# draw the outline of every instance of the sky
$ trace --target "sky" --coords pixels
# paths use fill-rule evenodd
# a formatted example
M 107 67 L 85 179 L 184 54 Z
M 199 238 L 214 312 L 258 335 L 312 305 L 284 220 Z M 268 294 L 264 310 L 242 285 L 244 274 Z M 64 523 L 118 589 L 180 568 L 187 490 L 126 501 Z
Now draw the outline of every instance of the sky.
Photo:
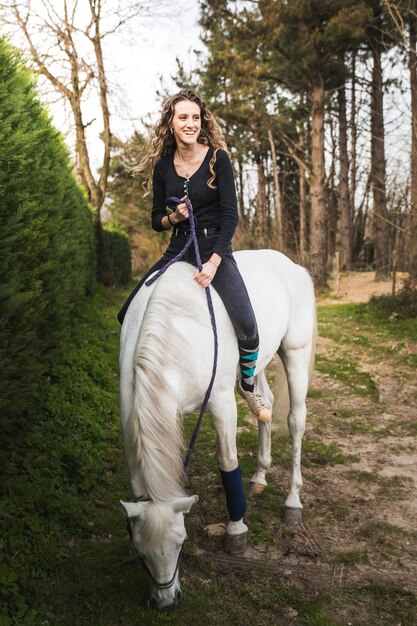
M 156 122 L 161 103 L 155 92 L 163 85 L 166 91 L 173 93 L 177 88 L 170 77 L 177 70 L 176 57 L 180 59 L 189 72 L 199 63 L 193 50 L 205 50 L 200 38 L 199 16 L 200 4 L 198 0 L 101 0 L 111 16 L 104 20 L 103 26 L 112 27 L 116 15 L 123 15 L 125 8 L 139 2 L 143 8 L 138 17 L 129 22 L 129 26 L 108 37 L 103 44 L 110 96 L 112 133 L 124 140 L 136 130 L 142 130 L 144 122 Z M 409 113 L 409 93 L 407 87 L 406 67 L 401 69 L 405 82 L 402 89 L 392 86 L 385 98 L 386 149 L 388 170 L 401 179 L 408 175 Z M 43 102 L 48 104 L 54 123 L 63 133 L 69 146 L 73 149 L 72 121 L 69 105 L 58 98 L 46 80 L 40 81 Z M 98 137 L 101 128 L 100 113 L 97 98 L 91 94 L 84 112 L 84 123 L 88 125 L 88 141 L 94 169 L 99 168 L 102 152 L 102 143 Z M 48 49 L 47 34 L 43 25 L 46 5 L 52 14 L 61 11 L 65 0 L 31 0 L 31 5 L 37 16 L 35 20 L 42 26 L 38 42 L 44 49 Z M 369 98 L 363 109 L 358 112 L 359 131 L 360 135 L 358 143 L 364 146 L 363 164 L 367 171 L 370 159 L 364 154 L 369 150 Z M 88 0 L 66 0 L 69 7 L 77 4 L 77 23 L 84 24 L 89 17 Z M 385 79 L 398 80 L 398 66 L 386 59 L 384 65 Z M 24 44 L 17 28 L 13 28 L 13 20 L 7 31 L 12 33 L 12 42 L 20 48 Z M 362 67 L 363 71 L 369 81 L 370 68 Z M 59 73 L 59 61 L 55 60 L 54 70 Z M 86 56 L 92 53 L 85 47 Z M 81 51 L 84 44 L 80 39 Z M 10 6 L 11 1 L 3 6 Z
M 199 38 L 199 0 L 158 0 L 101 0 L 110 13 L 121 15 L 128 5 L 136 2 L 145 6 L 139 17 L 130 21 L 128 28 L 123 28 L 103 41 L 103 48 L 110 94 L 111 124 L 113 133 L 124 140 L 136 130 L 143 128 L 143 122 L 155 122 L 161 105 L 156 93 L 163 84 L 170 93 L 177 89 L 170 77 L 177 71 L 177 56 L 189 72 L 196 65 L 195 49 L 202 50 L 203 46 Z M 69 146 L 73 147 L 72 123 L 69 105 L 58 97 L 46 79 L 40 78 L 39 83 L 42 101 L 47 105 L 54 123 L 63 133 Z M 89 148 L 94 162 L 97 168 L 101 159 L 101 143 L 98 137 L 101 126 L 97 99 L 91 93 L 84 111 L 84 123 L 89 124 L 88 131 Z M 62 14 L 64 0 L 32 0 L 31 5 L 35 15 L 32 23 L 38 25 L 37 46 L 47 49 L 50 44 L 43 22 L 46 17 L 45 5 L 54 20 L 54 12 Z M 87 0 L 78 0 L 75 24 L 83 25 L 90 16 Z M 24 48 L 24 41 L 19 30 L 14 26 L 12 17 L 10 26 L 2 29 L 11 34 L 11 40 L 17 47 Z M 102 25 L 111 27 L 114 23 L 114 18 L 107 18 Z M 60 73 L 58 60 L 54 68 L 55 74 Z M 72 7 L 77 0 L 67 0 L 68 6 Z M 80 38 L 80 48 L 83 53 L 84 44 Z M 85 51 L 86 58 L 90 52 L 86 46 Z
M 199 38 L 200 30 L 198 23 L 199 15 L 199 0 L 176 0 L 175 4 L 170 2 L 172 15 L 166 17 L 146 18 L 143 24 L 137 24 L 130 42 L 120 38 L 112 45 L 110 54 L 113 67 L 108 73 L 114 89 L 121 88 L 121 93 L 118 99 L 121 105 L 125 104 L 126 112 L 120 107 L 118 112 L 114 112 L 114 122 L 119 129 L 127 130 L 132 123 L 136 125 L 139 120 L 149 118 L 154 119 L 160 108 L 160 104 L 155 94 L 161 86 L 161 76 L 164 85 L 176 88 L 170 77 L 177 69 L 176 58 L 179 58 L 187 70 L 192 70 L 196 61 L 194 50 L 203 48 Z M 129 118 L 133 119 L 129 125 Z

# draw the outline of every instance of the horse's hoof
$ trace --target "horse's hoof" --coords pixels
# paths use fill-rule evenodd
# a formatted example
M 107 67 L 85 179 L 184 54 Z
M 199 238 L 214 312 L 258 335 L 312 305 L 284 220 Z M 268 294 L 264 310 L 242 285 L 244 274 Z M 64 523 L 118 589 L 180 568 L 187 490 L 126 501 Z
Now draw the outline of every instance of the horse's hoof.
M 239 534 L 234 535 L 226 533 L 223 537 L 223 551 L 229 554 L 234 555 L 242 554 L 245 550 L 247 546 L 247 542 L 248 532 L 246 531 Z
M 298 508 L 284 507 L 283 518 L 283 523 L 286 525 L 297 525 L 302 523 L 302 509 Z
M 265 485 L 260 484 L 255 482 L 250 482 L 248 490 L 248 497 L 255 497 L 261 494 L 265 488 Z

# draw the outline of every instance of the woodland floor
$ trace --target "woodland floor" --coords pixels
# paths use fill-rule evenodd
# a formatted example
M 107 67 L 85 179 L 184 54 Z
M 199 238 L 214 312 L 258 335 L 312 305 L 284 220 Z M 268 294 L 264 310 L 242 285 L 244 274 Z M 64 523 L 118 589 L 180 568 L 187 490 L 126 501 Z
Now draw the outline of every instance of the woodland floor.
M 273 465 L 268 475 L 269 487 L 248 505 L 247 523 L 250 529 L 249 545 L 243 557 L 231 557 L 221 552 L 221 533 L 226 511 L 215 458 L 213 428 L 207 419 L 191 465 L 190 490 L 201 498 L 186 519 L 189 538 L 180 572 L 184 597 L 177 610 L 158 614 L 149 607 L 146 575 L 138 569 L 123 526 L 123 515 L 116 501 L 130 498 L 122 457 L 115 441 L 105 483 L 91 499 L 91 524 L 94 529 L 86 538 L 72 538 L 74 555 L 51 584 L 50 612 L 44 624 L 75 626 L 130 626 L 137 624 L 255 625 L 365 626 L 382 625 L 415 626 L 417 622 L 417 377 L 417 336 L 393 317 L 380 323 L 369 316 L 365 307 L 349 303 L 366 301 L 372 293 L 391 292 L 391 283 L 375 283 L 369 274 L 357 274 L 348 280 L 341 276 L 338 293 L 331 292 L 318 302 L 319 334 L 315 372 L 308 400 L 308 418 L 303 450 L 303 487 L 304 521 L 299 527 L 283 526 L 281 516 L 290 465 L 290 441 L 282 417 L 276 416 L 273 435 Z M 239 427 L 238 442 L 241 468 L 247 485 L 256 463 L 256 426 L 239 398 Z M 273 385 L 275 365 L 268 372 Z M 188 430 L 192 429 L 192 418 L 186 422 Z

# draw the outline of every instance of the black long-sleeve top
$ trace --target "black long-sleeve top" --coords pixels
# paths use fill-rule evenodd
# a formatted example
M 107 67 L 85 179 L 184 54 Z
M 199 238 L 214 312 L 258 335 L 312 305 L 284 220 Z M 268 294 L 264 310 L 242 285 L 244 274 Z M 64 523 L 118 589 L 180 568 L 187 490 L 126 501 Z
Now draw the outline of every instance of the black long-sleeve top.
M 233 172 L 229 157 L 225 151 L 221 149 L 217 150 L 215 167 L 216 177 L 213 184 L 215 189 L 208 187 L 207 182 L 212 176 L 208 167 L 214 151 L 211 145 L 200 167 L 190 178 L 188 182 L 188 195 L 193 207 L 194 214 L 197 219 L 197 229 L 208 228 L 219 228 L 219 233 L 213 251 L 222 257 L 225 255 L 235 231 L 238 221 L 236 192 Z M 174 165 L 173 152 L 160 158 L 155 166 L 153 176 L 153 194 L 152 227 L 157 231 L 163 231 L 162 218 L 167 215 L 166 206 L 166 198 L 173 195 L 181 199 L 184 195 L 184 184 L 185 178 L 178 175 Z M 190 228 L 189 220 L 184 220 L 177 225 L 180 230 Z

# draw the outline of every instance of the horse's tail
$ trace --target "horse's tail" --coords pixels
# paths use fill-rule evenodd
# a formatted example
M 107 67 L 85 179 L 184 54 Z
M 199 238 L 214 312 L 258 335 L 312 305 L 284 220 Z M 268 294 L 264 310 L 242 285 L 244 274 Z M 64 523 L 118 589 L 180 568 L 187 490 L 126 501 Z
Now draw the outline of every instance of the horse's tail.
M 184 451 L 182 427 L 178 406 L 178 389 L 181 376 L 187 369 L 187 358 L 184 337 L 175 330 L 172 320 L 179 313 L 184 314 L 183 303 L 176 287 L 165 276 L 160 278 L 149 301 L 138 337 L 134 359 L 134 392 L 131 412 L 125 425 L 125 445 L 129 468 L 138 468 L 151 498 L 154 502 L 165 502 L 184 495 L 183 482 L 183 455 Z
M 297 266 L 297 274 L 300 279 L 298 288 L 294 295 L 294 300 L 295 304 L 293 308 L 296 313 L 294 325 L 298 328 L 304 326 L 304 348 L 309 349 L 309 359 L 307 364 L 308 386 L 310 387 L 314 370 L 317 336 L 318 338 L 317 319 L 317 315 L 313 282 L 308 272 L 303 268 Z M 276 364 L 275 380 L 274 385 L 274 395 L 277 399 L 274 405 L 274 413 L 277 420 L 287 416 L 289 407 L 289 397 L 285 365 L 286 359 L 282 343 L 278 350 L 278 354 L 281 362 Z

